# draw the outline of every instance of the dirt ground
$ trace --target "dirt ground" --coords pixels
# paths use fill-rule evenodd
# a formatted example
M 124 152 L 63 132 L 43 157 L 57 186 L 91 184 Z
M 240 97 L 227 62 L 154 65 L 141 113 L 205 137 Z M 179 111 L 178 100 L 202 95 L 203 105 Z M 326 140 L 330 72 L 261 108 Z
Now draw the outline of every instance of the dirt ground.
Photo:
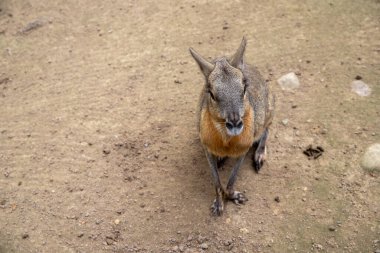
M 130 0 L 94 1 L 19 1 L 1 0 L 0 8 L 0 252 L 373 252 L 380 249 L 380 175 L 364 171 L 359 164 L 363 152 L 371 143 L 380 142 L 380 0 L 348 1 L 291 0 L 287 1 L 136 1 Z M 240 207 L 228 202 L 222 217 L 211 217 L 210 208 L 214 195 L 210 171 L 197 135 L 195 117 L 197 101 L 204 80 L 187 49 L 191 46 L 205 56 L 232 55 L 245 34 L 248 40 L 246 59 L 257 66 L 265 78 L 269 80 L 277 97 L 277 109 L 268 144 L 268 162 L 257 175 L 252 168 L 250 159 L 246 159 L 238 178 L 236 188 L 245 192 L 249 201 Z M 296 72 L 302 85 L 294 92 L 282 91 L 275 80 L 288 72 Z M 361 97 L 352 92 L 349 84 L 358 76 L 373 89 L 369 97 Z M 310 144 L 323 146 L 325 152 L 317 160 L 309 160 L 301 151 Z M 228 162 L 221 173 L 225 183 L 232 163 Z

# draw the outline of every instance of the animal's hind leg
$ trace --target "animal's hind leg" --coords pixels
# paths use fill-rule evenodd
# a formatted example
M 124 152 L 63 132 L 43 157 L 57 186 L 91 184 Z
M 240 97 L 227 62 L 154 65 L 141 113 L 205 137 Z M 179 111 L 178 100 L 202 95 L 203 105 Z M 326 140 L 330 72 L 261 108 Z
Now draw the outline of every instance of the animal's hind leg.
M 259 141 L 256 149 L 253 154 L 253 166 L 256 172 L 259 172 L 265 160 L 266 152 L 266 141 L 269 133 L 269 129 L 267 128 L 266 128 Z
M 211 210 L 213 214 L 218 216 L 222 215 L 224 207 L 223 199 L 224 191 L 221 184 L 218 172 L 217 165 L 217 157 L 210 153 L 206 150 L 205 152 L 210 166 L 214 183 L 216 193 L 216 197 L 211 207 Z
M 235 204 L 241 204 L 245 203 L 248 199 L 245 197 L 243 193 L 236 191 L 234 191 L 234 184 L 236 180 L 237 176 L 237 174 L 244 160 L 245 156 L 245 154 L 237 159 L 237 161 L 232 171 L 227 184 L 227 188 L 226 197 L 228 200 L 232 200 Z

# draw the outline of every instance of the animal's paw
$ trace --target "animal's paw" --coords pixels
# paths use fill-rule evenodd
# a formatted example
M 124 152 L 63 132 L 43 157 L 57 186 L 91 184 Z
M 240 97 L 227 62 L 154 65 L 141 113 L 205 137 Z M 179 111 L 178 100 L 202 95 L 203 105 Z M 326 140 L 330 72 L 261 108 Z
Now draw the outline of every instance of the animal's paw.
M 217 198 L 218 199 L 215 199 L 211 207 L 211 211 L 214 216 L 221 216 L 223 212 L 224 206 L 223 201 Z
M 243 193 L 236 191 L 234 191 L 230 196 L 229 198 L 236 204 L 238 205 L 243 204 L 248 201 L 248 200 Z
M 255 160 L 253 164 L 253 166 L 256 172 L 258 173 L 262 167 L 264 163 L 264 160 L 263 160 L 257 159 L 259 160 Z
M 266 159 L 266 145 L 263 149 L 259 149 L 254 153 L 253 166 L 256 172 L 258 173 L 262 167 Z

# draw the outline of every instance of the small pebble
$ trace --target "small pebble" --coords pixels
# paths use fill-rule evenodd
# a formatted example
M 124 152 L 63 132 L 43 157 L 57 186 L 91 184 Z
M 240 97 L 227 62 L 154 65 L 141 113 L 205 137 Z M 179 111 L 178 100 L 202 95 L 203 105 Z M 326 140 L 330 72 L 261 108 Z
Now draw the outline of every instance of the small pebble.
M 111 151 L 108 149 L 103 149 L 103 153 L 107 155 L 110 154 Z
M 330 226 L 329 229 L 329 231 L 336 231 L 336 228 L 332 226 Z
M 285 119 L 280 122 L 285 126 L 288 124 L 289 120 L 287 119 Z
M 207 250 L 209 246 L 208 245 L 207 243 L 203 243 L 200 245 L 201 249 L 206 250 Z
M 224 246 L 227 246 L 232 245 L 232 241 L 231 240 L 227 240 L 223 242 Z
M 351 87 L 352 91 L 356 93 L 357 95 L 362 96 L 368 96 L 370 95 L 372 90 L 371 89 L 367 84 L 360 80 L 356 80 L 351 83 Z
M 292 90 L 298 88 L 300 85 L 300 83 L 297 76 L 294 72 L 290 72 L 292 73 L 289 73 L 280 77 L 277 81 L 277 82 L 281 87 L 284 90 Z
M 278 197 L 277 195 L 274 199 L 275 201 L 279 203 L 280 201 L 279 195 Z
M 320 244 L 314 244 L 314 247 L 319 250 L 323 250 L 323 246 Z
M 47 21 L 40 19 L 36 19 L 38 20 L 35 20 L 29 23 L 21 30 L 20 31 L 21 34 L 25 34 L 30 32 L 31 31 L 43 26 L 46 22 Z
M 117 226 L 120 222 L 120 220 L 119 219 L 115 219 L 114 222 Z
M 375 171 L 380 172 L 380 143 L 375 143 L 368 147 L 363 156 L 361 160 L 361 165 L 363 169 L 370 171 L 375 172 Z
M 106 244 L 107 245 L 111 245 L 115 242 L 110 238 L 106 238 L 105 242 Z
M 28 233 L 24 233 L 23 235 L 22 233 L 22 239 L 26 239 L 29 238 L 29 234 Z

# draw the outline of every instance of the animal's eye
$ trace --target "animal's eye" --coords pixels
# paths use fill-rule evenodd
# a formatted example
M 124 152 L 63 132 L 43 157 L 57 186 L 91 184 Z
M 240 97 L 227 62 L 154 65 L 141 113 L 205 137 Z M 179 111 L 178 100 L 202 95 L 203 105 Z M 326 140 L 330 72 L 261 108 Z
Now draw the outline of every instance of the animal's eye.
M 213 93 L 209 90 L 208 91 L 208 92 L 213 100 L 216 101 Z

